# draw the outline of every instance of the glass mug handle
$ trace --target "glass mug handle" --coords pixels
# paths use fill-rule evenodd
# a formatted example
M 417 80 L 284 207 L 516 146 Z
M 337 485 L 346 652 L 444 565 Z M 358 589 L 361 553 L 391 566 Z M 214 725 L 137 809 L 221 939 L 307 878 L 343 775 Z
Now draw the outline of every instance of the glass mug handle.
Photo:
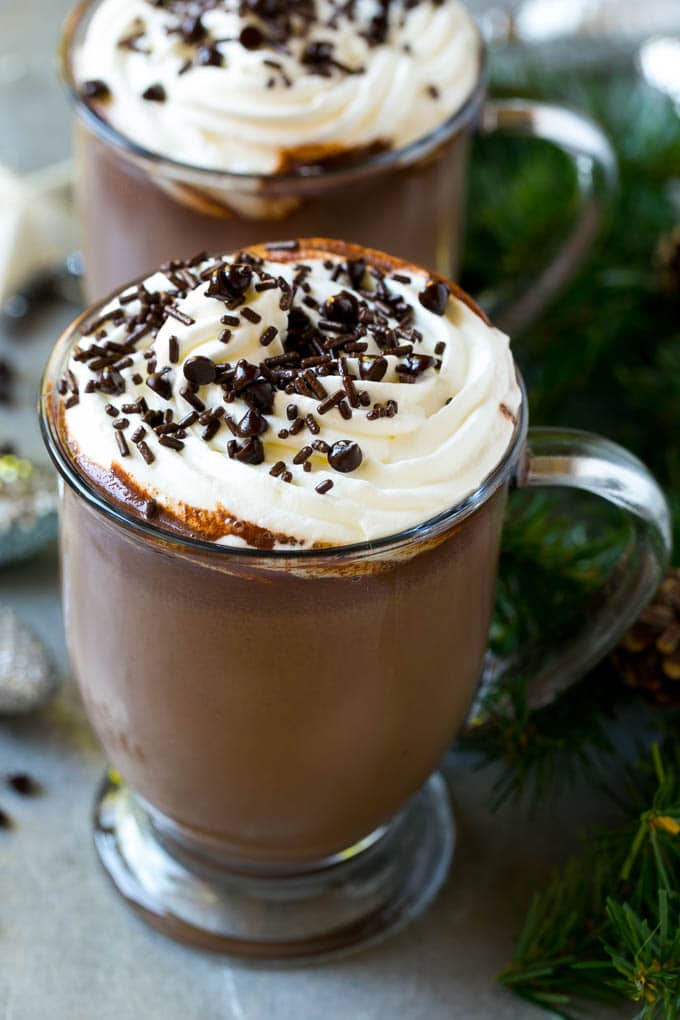
M 562 487 L 590 492 L 627 512 L 631 518 L 632 536 L 624 556 L 605 587 L 602 600 L 578 635 L 566 642 L 545 650 L 538 669 L 527 677 L 527 700 L 532 709 L 541 708 L 578 681 L 617 644 L 655 593 L 669 560 L 672 544 L 670 511 L 664 495 L 648 469 L 633 455 L 615 443 L 586 432 L 553 428 L 530 428 L 526 451 L 515 478 L 516 488 Z M 522 672 L 521 663 L 498 661 L 489 653 L 484 675 L 482 691 L 469 720 L 470 726 L 484 721 L 483 692 L 505 672 Z
M 606 199 L 616 191 L 618 180 L 618 167 L 615 153 L 606 135 L 594 121 L 585 115 L 562 106 L 517 98 L 486 101 L 478 130 L 485 136 L 498 134 L 542 139 L 553 143 L 571 159 L 576 171 L 578 195 L 577 221 L 552 258 L 533 280 L 523 282 L 516 292 L 503 290 L 480 296 L 480 302 L 498 325 L 512 336 L 537 318 L 549 302 L 564 286 L 585 260 L 599 231 Z

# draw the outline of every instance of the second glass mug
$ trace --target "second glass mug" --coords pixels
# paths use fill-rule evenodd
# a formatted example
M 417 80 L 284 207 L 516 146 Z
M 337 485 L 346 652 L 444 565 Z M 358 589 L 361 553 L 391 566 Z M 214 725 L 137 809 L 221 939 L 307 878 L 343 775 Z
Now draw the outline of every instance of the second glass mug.
M 109 773 L 96 802 L 95 839 L 100 858 L 119 891 L 146 920 L 172 937 L 207 948 L 258 959 L 313 959 L 378 940 L 420 914 L 442 886 L 453 854 L 454 828 L 446 787 L 435 769 L 465 720 L 479 683 L 487 642 L 506 498 L 510 486 L 561 486 L 595 493 L 629 514 L 629 541 L 582 633 L 565 648 L 545 650 L 541 660 L 541 690 L 547 673 L 563 686 L 581 675 L 616 643 L 654 593 L 671 551 L 667 502 L 646 468 L 627 451 L 596 436 L 564 430 L 528 429 L 525 394 L 510 447 L 493 473 L 463 503 L 404 533 L 348 547 L 271 552 L 211 544 L 163 530 L 121 508 L 79 473 L 60 436 L 58 384 L 81 319 L 59 341 L 48 364 L 42 390 L 41 420 L 47 447 L 63 479 L 61 509 L 63 589 L 68 645 L 87 711 L 115 773 Z
M 562 148 L 575 165 L 580 204 L 573 229 L 533 283 L 522 282 L 521 295 L 507 296 L 493 315 L 510 334 L 535 317 L 578 267 L 598 229 L 603 194 L 616 181 L 616 160 L 606 136 L 588 117 L 563 107 L 521 99 L 487 100 L 486 53 L 480 36 L 480 70 L 477 85 L 463 107 L 431 134 L 402 149 L 361 158 L 345 166 L 301 167 L 294 173 L 259 176 L 202 169 L 177 162 L 136 145 L 119 133 L 80 98 L 74 77 L 73 56 L 98 0 L 81 0 L 67 21 L 61 47 L 62 72 L 76 109 L 75 146 L 87 298 L 93 301 L 137 276 L 145 275 L 170 258 L 190 257 L 199 251 L 224 252 L 278 238 L 311 236 L 338 237 L 393 253 L 455 280 L 460 259 L 470 141 L 475 132 L 512 134 L 545 139 Z

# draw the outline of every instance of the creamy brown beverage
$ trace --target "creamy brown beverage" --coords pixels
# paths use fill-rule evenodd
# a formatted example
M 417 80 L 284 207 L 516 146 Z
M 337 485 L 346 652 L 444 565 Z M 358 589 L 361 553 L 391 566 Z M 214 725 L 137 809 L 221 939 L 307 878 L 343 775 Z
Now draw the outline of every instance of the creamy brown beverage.
M 506 484 L 500 484 L 453 527 L 420 527 L 474 494 L 505 458 L 515 435 L 521 397 L 508 342 L 457 287 L 408 263 L 339 242 L 303 241 L 254 248 L 231 256 L 175 261 L 88 315 L 77 328 L 51 407 L 55 430 L 80 479 L 116 512 L 107 515 L 66 487 L 62 523 L 65 609 L 70 650 L 91 719 L 111 762 L 154 814 L 160 832 L 209 858 L 273 869 L 300 866 L 343 851 L 389 820 L 430 775 L 464 719 L 477 684 L 487 640 Z
M 191 0 L 94 0 L 79 14 L 77 32 L 67 40 L 67 75 L 78 97 L 77 149 L 79 194 L 84 224 L 84 246 L 89 294 L 99 297 L 135 274 L 147 273 L 170 256 L 188 256 L 201 247 L 226 251 L 279 236 L 343 236 L 381 247 L 447 273 L 453 271 L 460 227 L 468 131 L 481 103 L 481 43 L 474 22 L 458 0 L 294 0 Z M 452 123 L 465 107 L 460 125 Z

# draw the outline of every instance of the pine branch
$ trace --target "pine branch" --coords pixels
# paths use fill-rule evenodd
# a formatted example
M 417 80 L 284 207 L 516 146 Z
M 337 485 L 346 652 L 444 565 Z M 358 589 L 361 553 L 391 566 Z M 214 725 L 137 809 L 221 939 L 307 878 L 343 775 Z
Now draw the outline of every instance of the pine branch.
M 531 904 L 511 963 L 501 974 L 498 980 L 522 998 L 569 1020 L 578 1016 L 579 1003 L 619 997 L 643 1004 L 638 1020 L 675 1020 L 680 1006 L 680 759 L 676 733 L 671 734 L 661 749 L 654 744 L 650 759 L 641 760 L 629 773 L 629 784 L 623 800 L 617 794 L 617 801 L 624 807 L 625 821 L 617 830 L 599 836 L 582 858 L 569 864 L 544 892 L 537 894 Z
M 467 733 L 460 743 L 463 749 L 475 753 L 479 758 L 478 768 L 502 761 L 503 771 L 492 787 L 490 806 L 495 812 L 504 802 L 525 799 L 533 811 L 553 799 L 558 794 L 584 780 L 591 782 L 604 775 L 603 766 L 615 752 L 608 731 L 615 702 L 614 692 L 622 694 L 621 686 L 614 688 L 609 677 L 603 675 L 597 682 L 590 679 L 567 692 L 551 705 L 531 713 L 526 700 L 526 682 L 523 677 L 507 679 L 488 696 L 483 713 L 485 724 Z
M 607 913 L 611 934 L 603 945 L 618 977 L 609 978 L 609 985 L 630 1001 L 644 1003 L 637 1020 L 676 1020 L 680 1011 L 680 916 L 678 910 L 678 898 L 663 890 L 659 894 L 656 926 L 651 928 L 648 920 L 642 917 L 627 904 L 621 905 L 612 900 L 607 902 Z

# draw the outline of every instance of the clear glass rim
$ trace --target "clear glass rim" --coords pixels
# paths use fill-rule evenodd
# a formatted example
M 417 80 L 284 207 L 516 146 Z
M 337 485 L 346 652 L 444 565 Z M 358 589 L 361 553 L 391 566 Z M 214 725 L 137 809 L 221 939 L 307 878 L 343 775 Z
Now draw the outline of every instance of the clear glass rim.
M 56 383 L 63 370 L 67 356 L 81 325 L 110 302 L 110 296 L 87 309 L 64 331 L 51 352 L 41 380 L 38 411 L 43 438 L 48 452 L 59 474 L 72 490 L 89 504 L 119 525 L 157 543 L 188 551 L 221 557 L 231 561 L 239 560 L 267 564 L 327 561 L 340 558 L 355 559 L 436 537 L 467 518 L 488 501 L 501 486 L 511 478 L 524 449 L 528 428 L 528 408 L 526 390 L 520 371 L 516 369 L 521 395 L 520 409 L 510 443 L 501 460 L 474 491 L 458 504 L 400 532 L 347 545 L 318 548 L 261 550 L 256 548 L 224 545 L 175 532 L 146 521 L 109 499 L 77 467 L 61 437 L 54 406 L 57 394 Z
M 259 182 L 271 185 L 292 185 L 320 181 L 336 181 L 378 172 L 402 165 L 410 165 L 427 156 L 455 136 L 476 118 L 486 93 L 488 77 L 488 55 L 486 45 L 479 27 L 475 24 L 480 56 L 479 74 L 474 88 L 461 107 L 430 133 L 399 149 L 390 149 L 335 167 L 307 167 L 288 173 L 258 174 L 207 168 L 176 160 L 148 149 L 126 137 L 98 114 L 95 109 L 83 101 L 76 86 L 72 63 L 72 53 L 78 31 L 84 19 L 99 0 L 80 0 L 67 17 L 62 32 L 58 55 L 60 74 L 76 112 L 97 135 L 109 144 L 132 157 L 153 165 L 162 165 L 179 174 L 189 174 L 209 181 L 230 180 L 236 183 Z

